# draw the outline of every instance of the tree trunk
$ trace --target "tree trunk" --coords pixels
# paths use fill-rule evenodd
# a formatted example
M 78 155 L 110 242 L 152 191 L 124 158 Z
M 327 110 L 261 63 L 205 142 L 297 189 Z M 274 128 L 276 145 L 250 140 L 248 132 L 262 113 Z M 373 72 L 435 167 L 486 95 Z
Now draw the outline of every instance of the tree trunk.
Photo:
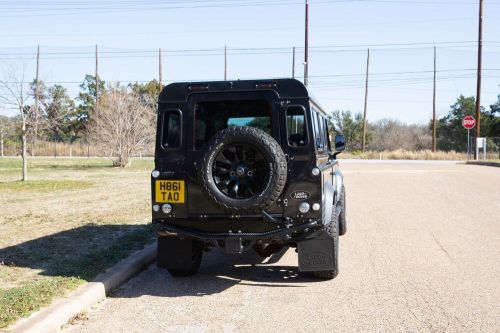
M 26 181 L 28 180 L 27 161 L 27 143 L 26 126 L 26 122 L 23 118 L 22 125 L 22 181 Z
M 4 157 L 4 133 L 2 129 L 0 132 L 0 157 Z
M 35 156 L 37 143 L 38 127 L 36 123 L 35 125 L 34 136 L 33 140 L 33 144 L 31 154 L 31 156 Z

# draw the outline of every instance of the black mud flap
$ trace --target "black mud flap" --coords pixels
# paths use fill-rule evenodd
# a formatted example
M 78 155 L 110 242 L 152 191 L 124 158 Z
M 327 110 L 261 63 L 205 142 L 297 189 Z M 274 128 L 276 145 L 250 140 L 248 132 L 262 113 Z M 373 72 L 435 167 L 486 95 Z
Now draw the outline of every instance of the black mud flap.
M 334 262 L 334 240 L 324 230 L 319 236 L 313 239 L 304 241 L 298 243 L 298 249 L 299 271 L 324 271 L 336 269 Z
M 189 239 L 181 239 L 175 236 L 158 236 L 157 267 L 176 270 L 188 270 L 192 268 L 193 251 L 199 251 L 200 242 L 196 242 Z

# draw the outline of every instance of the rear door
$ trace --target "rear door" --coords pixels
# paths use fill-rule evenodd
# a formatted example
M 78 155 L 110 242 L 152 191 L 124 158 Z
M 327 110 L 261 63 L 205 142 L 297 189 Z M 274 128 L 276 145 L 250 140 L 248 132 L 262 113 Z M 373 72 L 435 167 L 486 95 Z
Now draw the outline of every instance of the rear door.
M 279 133 L 279 119 L 278 115 L 279 109 L 278 97 L 274 91 L 267 91 L 228 92 L 218 93 L 194 93 L 189 96 L 187 106 L 188 110 L 187 129 L 187 166 L 186 170 L 188 174 L 188 210 L 190 215 L 225 215 L 223 211 L 209 202 L 199 182 L 198 171 L 205 152 L 206 145 L 217 132 L 232 125 L 247 126 L 253 126 L 262 129 L 270 134 L 280 143 L 281 139 Z M 282 208 L 275 203 L 267 211 L 272 214 L 282 214 Z M 268 121 L 256 110 L 262 108 L 266 105 L 265 109 L 269 116 Z M 250 105 L 255 105 L 255 114 L 252 113 Z M 223 112 L 226 108 L 229 112 Z
M 309 98 L 296 100 L 284 101 L 281 108 L 281 134 L 282 146 L 288 159 L 288 175 L 287 184 L 283 192 L 283 199 L 286 203 L 285 211 L 285 215 L 289 217 L 296 217 L 299 212 L 299 206 L 301 202 L 318 202 L 321 197 L 321 193 L 315 193 L 319 187 L 317 183 L 317 178 L 311 175 L 311 171 L 315 166 L 316 158 L 314 146 L 314 136 L 312 131 L 313 125 L 308 107 Z M 303 217 L 313 217 L 311 211 Z
M 177 217 L 184 217 L 187 213 L 186 202 L 187 198 L 186 165 L 185 153 L 186 149 L 185 113 L 181 104 L 160 104 L 158 113 L 155 161 L 155 169 L 161 171 L 161 175 L 156 179 L 152 179 L 152 201 L 157 204 L 170 203 L 174 207 L 174 211 Z

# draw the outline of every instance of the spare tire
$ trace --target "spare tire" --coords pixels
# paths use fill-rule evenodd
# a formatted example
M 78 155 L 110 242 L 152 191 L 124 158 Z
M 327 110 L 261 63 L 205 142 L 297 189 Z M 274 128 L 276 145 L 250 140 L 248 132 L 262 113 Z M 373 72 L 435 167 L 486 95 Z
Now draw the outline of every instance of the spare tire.
M 199 170 L 199 177 L 203 190 L 210 200 L 218 207 L 228 212 L 239 214 L 257 212 L 266 208 L 278 199 L 286 183 L 287 171 L 287 163 L 283 152 L 280 146 L 272 136 L 257 128 L 241 126 L 234 126 L 220 131 L 211 139 L 204 152 Z

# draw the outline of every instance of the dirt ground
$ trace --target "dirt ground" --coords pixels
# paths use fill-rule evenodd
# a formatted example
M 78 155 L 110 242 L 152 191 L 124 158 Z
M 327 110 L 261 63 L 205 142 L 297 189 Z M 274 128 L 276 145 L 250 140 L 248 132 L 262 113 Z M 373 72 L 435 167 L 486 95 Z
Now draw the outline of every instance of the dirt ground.
M 297 257 L 292 249 L 263 261 L 251 253 L 240 256 L 229 256 L 220 251 L 209 252 L 205 257 L 199 274 L 189 278 L 173 278 L 165 271 L 152 266 L 120 288 L 109 298 L 88 313 L 86 320 L 65 328 L 69 332 L 272 332 L 278 331 L 301 332 L 500 332 L 500 168 L 464 165 L 447 162 L 357 162 L 343 161 L 348 203 L 348 233 L 340 239 L 340 275 L 332 281 L 317 281 L 297 271 Z

